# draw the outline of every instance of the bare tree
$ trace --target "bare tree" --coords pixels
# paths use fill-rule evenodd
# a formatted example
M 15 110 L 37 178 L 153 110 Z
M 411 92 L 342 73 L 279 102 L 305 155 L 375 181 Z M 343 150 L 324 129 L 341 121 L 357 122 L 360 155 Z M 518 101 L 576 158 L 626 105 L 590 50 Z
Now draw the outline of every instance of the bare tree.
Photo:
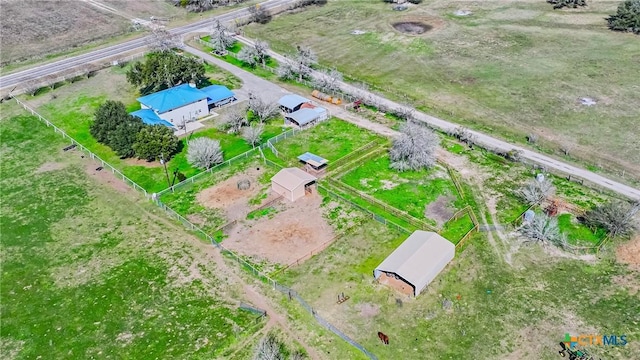
M 237 57 L 240 60 L 252 67 L 255 67 L 258 63 L 259 62 L 255 48 L 254 48 L 250 46 L 245 46 L 238 52 Z
M 278 77 L 282 80 L 290 80 L 295 78 L 295 73 L 293 68 L 289 63 L 283 62 L 284 63 L 280 63 L 280 64 L 276 70 L 276 73 Z
M 228 30 L 217 18 L 212 25 L 212 31 L 210 37 L 210 41 L 213 45 L 216 51 L 222 52 L 235 43 L 236 41 L 234 37 L 230 35 Z
M 35 96 L 38 92 L 40 88 L 38 81 L 34 79 L 33 79 L 26 81 L 23 86 L 24 88 L 25 93 L 26 93 L 32 96 Z
M 529 205 L 536 205 L 540 203 L 545 200 L 553 194 L 555 190 L 555 188 L 552 183 L 549 179 L 546 178 L 539 181 L 538 179 L 532 179 L 526 184 L 517 190 L 515 193 Z
M 54 75 L 50 75 L 45 77 L 45 82 L 49 88 L 50 90 L 54 90 L 56 87 L 58 83 L 58 77 Z
M 253 360 L 284 360 L 284 357 L 282 353 L 282 345 L 273 335 L 269 334 L 261 339 L 254 352 Z
M 170 51 L 175 48 L 179 48 L 183 46 L 179 36 L 172 33 L 165 29 L 161 28 L 156 28 L 148 38 L 148 46 L 154 51 L 164 52 L 165 51 Z
M 99 68 L 99 66 L 95 64 L 91 63 L 89 63 L 84 65 L 83 65 L 81 69 L 86 77 L 89 78 L 93 77 L 98 72 Z
M 266 61 L 269 57 L 268 53 L 270 48 L 268 43 L 264 41 L 259 41 L 259 40 L 254 43 L 254 48 L 256 52 L 256 55 L 263 67 L 267 66 L 266 65 Z
M 463 127 L 457 127 L 449 134 L 456 138 L 460 141 L 470 146 L 473 146 L 476 142 L 476 136 L 467 129 Z
M 272 20 L 272 15 L 263 7 L 259 4 L 255 4 L 257 5 L 249 6 L 248 10 L 250 14 L 250 22 L 253 22 L 261 24 L 265 24 Z
M 187 161 L 193 165 L 199 168 L 209 169 L 213 165 L 223 162 L 223 153 L 219 141 L 205 137 L 200 137 L 188 142 Z
M 242 127 L 248 125 L 247 112 L 247 108 L 243 106 L 239 106 L 232 109 L 225 115 L 224 119 L 223 128 L 227 130 L 230 133 L 235 134 L 239 133 Z
M 253 147 L 254 147 L 260 143 L 264 129 L 264 124 L 257 124 L 255 125 L 251 125 L 248 127 L 244 128 L 242 135 L 245 140 Z
M 412 170 L 417 170 L 432 167 L 436 161 L 435 153 L 439 145 L 440 140 L 434 132 L 423 126 L 413 122 L 405 122 L 400 128 L 401 135 L 393 140 L 393 145 L 390 151 L 391 168 L 399 171 Z
M 408 105 L 405 105 L 391 110 L 392 113 L 399 118 L 405 121 L 411 121 L 415 119 L 415 110 Z
M 249 93 L 249 97 L 248 108 L 253 114 L 262 123 L 267 121 L 274 117 L 278 114 L 278 104 L 273 102 L 269 102 L 257 96 L 252 93 Z
M 301 82 L 303 78 L 307 77 L 311 74 L 312 70 L 311 65 L 316 64 L 317 62 L 317 57 L 314 52 L 310 49 L 302 46 L 297 46 L 297 53 L 293 60 L 292 67 L 294 73 L 298 75 L 298 80 Z
M 307 357 L 304 354 L 298 351 L 295 351 L 289 356 L 289 360 L 303 360 Z
M 611 236 L 625 236 L 632 235 L 638 228 L 636 216 L 640 211 L 640 202 L 631 203 L 624 201 L 614 201 L 599 205 L 587 212 L 584 217 L 586 223 L 593 227 L 600 227 L 606 229 Z
M 322 71 L 320 75 L 314 78 L 313 83 L 314 87 L 321 91 L 335 94 L 340 91 L 340 84 L 343 80 L 343 76 L 340 72 L 334 69 Z
M 557 218 L 551 217 L 545 214 L 536 214 L 533 220 L 527 223 L 520 228 L 520 232 L 528 239 L 524 242 L 537 242 L 545 245 L 549 244 L 562 245 L 566 242 L 566 238 L 560 231 L 558 224 Z

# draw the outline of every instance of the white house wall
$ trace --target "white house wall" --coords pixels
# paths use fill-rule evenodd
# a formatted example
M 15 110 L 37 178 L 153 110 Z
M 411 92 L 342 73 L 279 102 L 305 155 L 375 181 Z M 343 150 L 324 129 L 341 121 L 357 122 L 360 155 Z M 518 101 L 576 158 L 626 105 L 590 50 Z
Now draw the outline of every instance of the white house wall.
M 208 115 L 208 108 L 207 99 L 202 99 L 202 100 L 177 108 L 167 112 L 158 114 L 160 118 L 168 121 L 174 124 L 177 124 L 179 120 L 188 120 L 200 118 Z

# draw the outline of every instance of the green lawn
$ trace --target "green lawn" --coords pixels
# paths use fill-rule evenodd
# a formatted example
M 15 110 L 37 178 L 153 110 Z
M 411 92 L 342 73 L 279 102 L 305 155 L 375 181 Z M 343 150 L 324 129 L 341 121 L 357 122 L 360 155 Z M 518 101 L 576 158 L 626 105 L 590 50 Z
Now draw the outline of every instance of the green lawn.
M 461 240 L 463 236 L 469 232 L 474 226 L 471 218 L 468 214 L 455 220 L 449 221 L 445 223 L 440 234 L 443 237 L 456 244 Z
M 275 80 L 276 76 L 274 73 L 264 68 L 260 65 L 255 66 L 251 66 L 244 62 L 237 59 L 234 55 L 230 54 L 220 56 L 213 54 L 213 48 L 194 42 L 194 46 L 201 49 L 206 52 L 211 53 L 217 57 L 231 64 L 268 80 Z M 237 54 L 245 45 L 237 41 L 233 46 L 227 49 L 229 53 Z M 265 63 L 267 67 L 275 69 L 279 66 L 277 61 L 272 58 L 268 58 Z M 201 40 L 208 41 L 209 36 L 205 36 Z
M 201 359 L 224 358 L 234 345 L 252 334 L 263 325 L 254 323 L 255 315 L 236 309 L 236 299 L 231 297 L 233 284 L 218 278 L 219 271 L 202 249 L 195 246 L 195 240 L 180 227 L 168 221 L 161 212 L 134 192 L 123 194 L 87 175 L 84 170 L 89 160 L 80 158 L 79 152 L 61 152 L 68 143 L 33 116 L 18 115 L 0 120 L 1 157 L 4 170 L 0 178 L 2 201 L 0 205 L 0 226 L 2 230 L 0 258 L 2 264 L 0 317 L 2 322 L 0 341 L 3 358 L 27 359 L 44 358 L 180 358 Z M 7 105 L 2 104 L 3 117 Z
M 300 132 L 293 136 L 276 143 L 274 143 L 279 155 L 277 159 L 272 155 L 270 150 L 265 149 L 265 155 L 270 154 L 270 158 L 284 166 L 298 166 L 300 161 L 296 158 L 306 152 L 310 152 L 329 160 L 329 170 L 332 162 L 375 140 L 382 138 L 378 135 L 337 118 L 332 118 L 313 127 Z
M 562 233 L 566 234 L 570 244 L 584 243 L 588 243 L 592 245 L 596 245 L 606 237 L 606 232 L 602 229 L 598 229 L 595 233 L 590 229 L 576 220 L 574 215 L 566 213 L 558 216 L 558 225 Z
M 39 95 L 35 97 L 23 97 L 28 103 L 34 105 L 36 110 L 79 142 L 103 159 L 121 171 L 132 180 L 150 192 L 158 192 L 168 187 L 166 177 L 163 168 L 156 163 L 151 166 L 137 165 L 128 160 L 121 159 L 108 147 L 99 143 L 91 136 L 89 129 L 93 119 L 93 112 L 108 99 L 123 101 L 130 112 L 139 109 L 139 103 L 135 100 L 136 94 L 134 89 L 127 84 L 121 69 L 116 67 L 110 70 L 103 71 L 93 78 L 85 79 Z M 191 138 L 206 136 L 220 141 L 226 160 L 252 149 L 240 135 L 232 135 L 214 128 L 208 127 L 193 134 Z M 181 138 L 181 152 L 177 154 L 168 162 L 167 167 L 170 173 L 177 170 L 189 177 L 202 171 L 193 167 L 186 161 L 187 143 L 187 138 Z M 270 124 L 266 126 L 263 139 L 274 136 L 283 130 L 276 119 Z M 45 98 L 52 95 L 50 99 Z
M 404 211 L 419 219 L 425 219 L 425 209 L 427 205 L 433 202 L 440 196 L 451 197 L 449 204 L 452 208 L 457 209 L 463 207 L 463 202 L 458 200 L 457 192 L 445 169 L 439 166 L 427 170 L 398 172 L 389 168 L 390 161 L 387 153 L 382 156 L 368 160 L 342 176 L 341 180 L 348 185 L 364 192 L 394 207 Z

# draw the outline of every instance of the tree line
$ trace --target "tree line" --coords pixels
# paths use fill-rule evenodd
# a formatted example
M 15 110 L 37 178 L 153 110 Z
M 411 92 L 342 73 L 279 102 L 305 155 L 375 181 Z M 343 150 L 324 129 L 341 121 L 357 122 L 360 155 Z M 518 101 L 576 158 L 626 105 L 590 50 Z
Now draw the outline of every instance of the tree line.
M 614 31 L 629 32 L 640 35 L 640 0 L 626 0 L 618 5 L 616 14 L 612 14 L 607 19 L 608 28 Z M 572 8 L 584 7 L 588 5 L 586 0 L 546 0 L 548 3 L 553 4 L 553 9 Z

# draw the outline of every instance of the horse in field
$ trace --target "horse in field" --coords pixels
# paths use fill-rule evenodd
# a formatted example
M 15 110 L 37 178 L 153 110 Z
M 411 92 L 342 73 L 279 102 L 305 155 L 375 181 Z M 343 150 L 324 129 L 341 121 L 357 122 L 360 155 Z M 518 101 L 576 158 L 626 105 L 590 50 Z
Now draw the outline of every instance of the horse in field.
M 381 332 L 378 332 L 378 336 L 381 341 L 386 345 L 389 345 L 389 337 L 385 334 Z

